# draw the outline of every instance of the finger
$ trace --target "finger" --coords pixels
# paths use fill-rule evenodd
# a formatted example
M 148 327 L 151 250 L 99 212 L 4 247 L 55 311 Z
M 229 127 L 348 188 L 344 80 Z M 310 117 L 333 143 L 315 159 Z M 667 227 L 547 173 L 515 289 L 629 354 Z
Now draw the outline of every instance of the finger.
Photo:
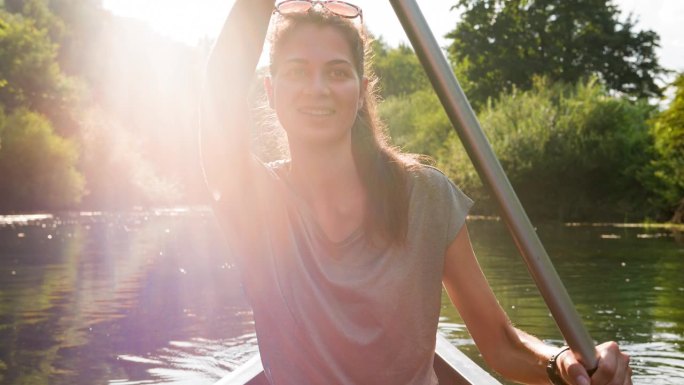
M 627 374 L 624 380 L 623 384 L 626 385 L 633 385 L 632 378 L 632 368 L 628 366 L 627 369 Z
M 618 372 L 621 376 L 619 381 L 616 383 L 624 383 L 625 380 L 630 379 L 631 382 L 631 376 L 632 370 L 630 366 L 630 357 L 627 353 L 620 352 L 619 356 L 619 360 L 620 364 L 619 367 Z
M 613 384 L 623 384 L 626 378 L 628 378 L 629 360 L 629 356 L 623 353 L 618 352 L 616 356 L 616 361 L 617 365 L 613 376 L 610 383 Z
M 589 374 L 588 376 L 586 369 L 578 362 L 571 364 L 568 368 L 567 373 L 569 375 L 565 378 L 567 383 L 575 385 L 591 385 Z
M 559 366 L 560 375 L 566 383 L 574 385 L 590 385 L 590 378 L 584 366 L 579 362 L 571 351 L 566 351 L 559 357 L 561 362 Z
M 591 378 L 591 385 L 621 384 L 623 379 L 617 382 L 612 382 L 617 373 L 622 369 L 623 373 L 626 367 L 624 363 L 625 356 L 620 353 L 618 346 L 615 342 L 608 342 L 597 346 L 597 351 L 599 352 L 598 367 L 596 371 Z

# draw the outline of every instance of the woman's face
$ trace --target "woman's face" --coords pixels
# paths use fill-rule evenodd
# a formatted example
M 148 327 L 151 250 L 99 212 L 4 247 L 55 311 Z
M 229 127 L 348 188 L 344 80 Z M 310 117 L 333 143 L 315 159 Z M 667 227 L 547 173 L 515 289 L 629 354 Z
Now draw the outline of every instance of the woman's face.
M 362 96 L 367 83 L 356 70 L 351 49 L 341 33 L 332 27 L 324 27 L 313 25 L 304 25 L 297 28 L 282 46 L 277 56 L 278 68 L 272 79 L 267 79 L 266 86 L 270 104 L 275 110 L 281 124 L 286 131 L 291 144 L 320 145 L 338 143 L 343 140 L 351 143 L 351 129 L 363 101 Z

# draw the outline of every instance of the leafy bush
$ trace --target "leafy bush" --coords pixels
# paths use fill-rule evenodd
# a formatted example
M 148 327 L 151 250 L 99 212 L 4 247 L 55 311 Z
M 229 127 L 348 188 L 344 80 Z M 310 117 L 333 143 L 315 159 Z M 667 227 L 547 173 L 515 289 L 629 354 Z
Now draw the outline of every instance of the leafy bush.
M 409 46 L 402 44 L 397 47 L 389 47 L 381 40 L 377 40 L 373 42 L 374 66 L 374 72 L 378 75 L 380 92 L 383 97 L 407 95 L 422 89 L 428 88 L 430 84 L 428 79 L 414 51 Z
M 650 121 L 651 127 L 651 133 L 654 139 L 655 157 L 649 165 L 644 168 L 641 179 L 648 188 L 654 192 L 651 203 L 663 210 L 665 216 L 675 222 L 684 223 L 684 74 L 680 74 L 673 84 L 676 88 L 675 97 L 668 108 Z
M 652 159 L 652 145 L 646 121 L 654 108 L 643 102 L 634 102 L 621 98 L 611 97 L 596 80 L 583 81 L 575 85 L 553 84 L 542 78 L 536 78 L 532 90 L 521 92 L 516 90 L 502 95 L 498 101 L 485 106 L 479 116 L 481 124 L 496 154 L 521 200 L 531 215 L 540 218 L 566 220 L 589 219 L 615 219 L 619 220 L 640 219 L 658 210 L 646 204 L 650 193 L 639 181 L 640 170 Z M 493 211 L 493 202 L 483 187 L 456 135 L 449 135 L 450 125 L 436 97 L 427 91 L 421 91 L 406 98 L 388 100 L 382 111 L 390 127 L 395 141 L 409 151 L 424 152 L 436 158 L 437 165 L 450 175 L 463 189 L 479 202 L 478 209 L 487 212 Z
M 82 143 L 82 157 L 81 168 L 87 180 L 86 185 L 88 192 L 80 207 L 103 209 L 119 209 L 137 206 L 169 205 L 177 204 L 186 192 L 178 181 L 160 174 L 155 166 L 145 155 L 142 149 L 141 140 L 101 109 L 93 108 L 83 112 L 81 143 Z
M 632 102 L 623 98 L 610 97 L 602 86 L 593 79 L 576 85 L 550 84 L 544 78 L 537 78 L 531 91 L 503 95 L 496 104 L 489 104 L 480 115 L 480 120 L 502 164 L 523 202 L 534 216 L 564 220 L 597 219 L 630 220 L 653 214 L 656 210 L 645 205 L 650 192 L 638 181 L 639 170 L 650 161 L 651 143 L 646 121 L 654 109 L 644 102 Z
M 0 210 L 20 210 L 57 209 L 71 206 L 79 202 L 84 193 L 84 178 L 77 170 L 78 150 L 74 143 L 55 134 L 49 121 L 43 116 L 25 109 L 17 109 L 7 117 L 0 108 L 0 174 L 2 182 L 0 186 Z
M 391 136 L 395 144 L 399 145 L 404 151 L 429 155 L 436 158 L 440 156 L 447 138 L 454 134 L 451 125 L 435 93 L 431 89 L 418 91 L 406 96 L 394 96 L 389 98 L 381 104 L 379 110 L 381 117 L 389 128 Z
M 50 119 L 59 133 L 69 135 L 73 134 L 77 128 L 69 110 L 76 103 L 79 87 L 78 82 L 63 74 L 57 62 L 58 46 L 51 41 L 46 29 L 39 28 L 34 20 L 19 14 L 12 14 L 0 8 L 0 105 L 4 106 L 8 113 L 18 108 L 24 107 L 41 113 Z

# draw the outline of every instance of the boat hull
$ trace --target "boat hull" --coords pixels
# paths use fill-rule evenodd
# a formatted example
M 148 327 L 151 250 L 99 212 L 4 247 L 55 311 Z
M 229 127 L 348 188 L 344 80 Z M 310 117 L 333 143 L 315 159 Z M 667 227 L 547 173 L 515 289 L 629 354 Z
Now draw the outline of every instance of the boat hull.
M 502 385 L 497 380 L 470 359 L 441 335 L 437 333 L 437 340 L 435 352 L 434 368 L 438 378 L 440 385 L 469 385 L 473 384 L 482 385 Z M 231 373 L 213 385 L 270 385 L 263 371 L 258 353 L 247 362 Z

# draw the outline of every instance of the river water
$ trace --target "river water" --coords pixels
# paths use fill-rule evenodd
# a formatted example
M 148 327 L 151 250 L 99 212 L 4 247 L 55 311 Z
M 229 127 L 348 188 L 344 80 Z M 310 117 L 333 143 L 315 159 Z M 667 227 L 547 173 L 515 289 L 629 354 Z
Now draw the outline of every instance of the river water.
M 0 384 L 14 385 L 59 384 L 146 384 L 209 385 L 249 358 L 257 350 L 251 314 L 241 292 L 238 276 L 210 213 L 202 210 L 161 210 L 125 213 L 73 213 L 39 216 L 0 216 Z M 684 384 L 684 236 L 666 230 L 608 224 L 577 225 L 543 224 L 537 229 L 592 337 L 598 341 L 615 340 L 632 356 L 635 384 Z M 552 343 L 561 344 L 562 340 L 504 227 L 498 220 L 469 220 L 470 234 L 481 264 L 502 306 L 516 325 Z M 440 329 L 457 346 L 476 361 L 481 361 L 460 319 L 445 297 Z

